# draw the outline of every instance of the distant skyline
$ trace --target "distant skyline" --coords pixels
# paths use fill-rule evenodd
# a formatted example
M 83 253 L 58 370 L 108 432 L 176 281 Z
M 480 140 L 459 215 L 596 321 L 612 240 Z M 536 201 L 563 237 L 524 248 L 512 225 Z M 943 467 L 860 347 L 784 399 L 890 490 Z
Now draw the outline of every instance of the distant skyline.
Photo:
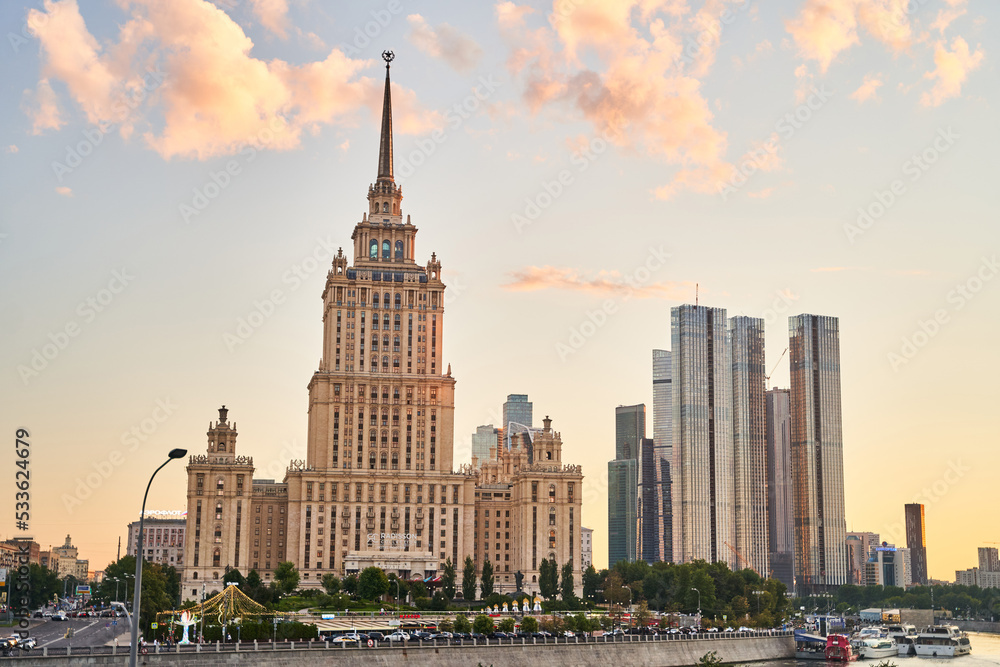
M 376 177 L 383 49 L 393 50 L 396 172 L 426 260 L 435 252 L 447 284 L 449 325 L 441 361 L 456 377 L 455 460 L 468 462 L 476 426 L 493 423 L 507 394 L 522 391 L 563 437 L 563 460 L 584 466 L 583 525 L 593 528 L 594 565 L 607 564 L 607 462 L 614 457 L 614 406 L 652 402 L 650 350 L 670 348 L 670 307 L 693 302 L 764 320 L 767 372 L 788 345 L 788 316 L 814 312 L 840 318 L 846 530 L 877 532 L 890 543 L 905 544 L 904 504 L 925 505 L 928 577 L 947 580 L 977 563 L 977 547 L 1000 540 L 1000 528 L 978 512 L 1000 462 L 992 427 L 1000 362 L 995 340 L 1000 301 L 996 186 L 998 6 L 961 0 L 861 3 L 854 0 L 696 1 L 442 5 L 423 1 L 337 6 L 316 2 L 136 2 L 99 4 L 36 0 L 0 6 L 4 42 L 0 68 L 9 89 L 0 105 L 0 262 L 1 382 L 4 433 L 32 430 L 32 533 L 44 547 L 62 544 L 67 533 L 94 570 L 106 566 L 137 513 L 147 477 L 174 446 L 202 452 L 207 424 L 225 403 L 260 477 L 281 479 L 289 460 L 305 458 L 307 388 L 321 345 L 321 295 L 327 269 L 366 209 L 367 187 Z M 184 462 L 174 462 L 157 475 L 147 507 L 174 511 L 184 506 Z M 789 387 L 788 357 L 779 362 L 768 386 Z M 0 523 L 0 537 L 17 535 L 10 513 Z

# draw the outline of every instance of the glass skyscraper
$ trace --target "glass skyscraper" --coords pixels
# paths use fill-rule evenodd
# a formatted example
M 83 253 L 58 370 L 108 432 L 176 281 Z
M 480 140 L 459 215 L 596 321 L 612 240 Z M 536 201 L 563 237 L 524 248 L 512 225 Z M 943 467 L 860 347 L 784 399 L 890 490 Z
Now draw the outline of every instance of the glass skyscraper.
M 498 430 L 492 425 L 477 426 L 476 432 L 471 437 L 471 442 L 472 456 L 479 459 L 480 463 L 490 459 L 490 448 L 498 447 Z
M 794 494 L 795 556 L 797 593 L 804 594 L 826 592 L 847 582 L 846 529 L 844 495 L 839 338 L 839 321 L 834 317 L 803 314 L 789 318 L 790 353 L 791 466 Z
M 924 516 L 924 504 L 912 503 L 904 506 L 907 547 L 910 551 L 911 561 L 911 569 L 912 583 L 926 585 L 928 581 L 925 525 Z
M 533 426 L 532 419 L 533 404 L 529 401 L 527 395 L 517 394 L 511 394 L 507 396 L 507 400 L 503 405 L 503 421 L 502 428 L 507 429 L 511 422 L 517 423 L 529 428 Z
M 789 389 L 775 388 L 766 392 L 766 419 L 768 522 L 769 564 L 778 579 L 784 583 L 790 592 L 794 590 L 794 549 L 793 494 L 790 459 L 791 431 L 791 416 L 789 406 Z
M 672 359 L 670 351 L 653 349 L 652 354 L 653 388 L 653 433 L 654 449 L 657 459 L 655 463 L 657 474 L 657 512 L 656 525 L 658 533 L 656 537 L 657 560 L 673 562 L 673 554 L 672 531 L 673 527 L 671 469 L 673 453 L 672 418 Z
M 735 548 L 739 554 L 739 568 L 750 567 L 765 578 L 769 573 L 768 557 L 766 409 L 765 386 L 764 319 L 739 316 L 728 319 L 729 342 L 732 358 L 732 397 L 734 500 Z
M 736 558 L 729 546 L 733 544 L 734 488 L 733 479 L 732 358 L 728 337 L 725 309 L 686 304 L 671 309 L 672 373 L 672 428 L 673 463 L 671 470 L 673 489 L 673 558 L 677 563 L 701 559 L 709 562 L 724 561 L 737 568 Z
M 645 436 L 645 404 L 621 406 L 616 408 L 615 450 L 616 458 L 608 463 L 608 513 L 609 567 L 621 560 L 635 561 L 638 557 L 638 522 L 640 463 L 640 445 Z

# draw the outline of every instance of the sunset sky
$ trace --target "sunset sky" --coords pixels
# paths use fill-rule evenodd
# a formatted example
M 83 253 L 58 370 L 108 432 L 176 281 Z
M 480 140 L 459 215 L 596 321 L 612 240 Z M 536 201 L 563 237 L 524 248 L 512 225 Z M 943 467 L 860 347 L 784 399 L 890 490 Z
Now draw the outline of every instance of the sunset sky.
M 208 425 L 225 403 L 239 430 L 238 451 L 253 456 L 260 477 L 281 479 L 289 459 L 304 458 L 308 383 L 321 349 L 321 294 L 332 252 L 348 247 L 376 169 L 384 49 L 392 49 L 396 175 L 415 226 L 418 263 L 437 253 L 449 288 L 443 358 L 456 376 L 456 460 L 466 461 L 476 425 L 498 422 L 507 393 L 529 393 L 537 422 L 548 414 L 564 441 L 563 460 L 584 465 L 584 525 L 594 528 L 594 564 L 607 564 L 607 461 L 614 457 L 614 407 L 643 402 L 652 408 L 651 349 L 670 347 L 669 308 L 693 300 L 766 320 L 769 369 L 787 346 L 787 316 L 806 312 L 840 317 L 847 525 L 904 546 L 903 503 L 925 502 L 930 577 L 954 581 L 955 570 L 975 566 L 977 546 L 1000 541 L 997 328 L 1000 311 L 997 54 L 1000 5 L 986 0 L 558 0 L 554 3 L 324 2 L 317 0 L 103 0 L 85 3 L 64 0 L 0 5 L 4 93 L 0 108 L 1 427 L 11 446 L 18 427 L 31 430 L 31 531 L 44 547 L 71 538 L 93 570 L 105 567 L 139 508 L 148 476 L 175 446 L 202 454 Z M 148 508 L 184 509 L 184 465 L 175 461 L 156 477 Z M 777 366 L 770 385 L 788 386 L 787 355 Z M 16 535 L 12 510 L 0 522 L 0 537 Z

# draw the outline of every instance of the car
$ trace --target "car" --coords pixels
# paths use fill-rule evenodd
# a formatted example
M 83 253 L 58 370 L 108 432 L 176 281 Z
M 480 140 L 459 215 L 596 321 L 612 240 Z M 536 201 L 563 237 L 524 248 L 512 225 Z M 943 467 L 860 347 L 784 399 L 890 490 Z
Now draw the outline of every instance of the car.
M 67 621 L 68 619 L 65 613 L 63 612 L 57 612 L 57 613 L 53 615 L 51 620 L 56 621 Z
M 385 641 L 385 635 L 381 632 L 373 631 L 368 633 L 367 634 L 369 639 L 380 642 Z
M 753 629 L 746 626 L 740 626 L 738 629 L 739 632 L 754 632 L 754 630 Z
M 564 630 L 561 636 L 565 638 L 571 638 L 575 637 L 575 636 L 574 632 L 569 630 Z
M 491 639 L 504 639 L 508 637 L 508 633 L 502 631 L 496 630 L 486 636 Z
M 42 610 L 36 610 L 33 614 L 33 618 L 43 618 L 44 616 Z
M 354 633 L 352 634 L 346 634 L 335 637 L 332 641 L 342 643 L 357 643 L 361 642 L 361 638 L 358 634 Z
M 410 635 L 407 632 L 397 631 L 392 633 L 386 637 L 386 640 L 392 642 L 407 641 L 411 639 Z
M 51 618 L 53 615 L 53 613 L 49 611 L 45 611 L 44 613 L 43 611 L 43 617 L 46 618 Z

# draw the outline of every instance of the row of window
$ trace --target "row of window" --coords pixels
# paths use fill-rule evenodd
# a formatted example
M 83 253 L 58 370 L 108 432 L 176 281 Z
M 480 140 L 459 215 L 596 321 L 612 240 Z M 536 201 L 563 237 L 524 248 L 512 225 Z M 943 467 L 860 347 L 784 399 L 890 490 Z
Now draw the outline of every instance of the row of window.
M 371 239 L 369 246 L 369 259 L 379 259 L 379 243 L 377 239 Z M 381 259 L 390 259 L 393 246 L 390 240 L 382 240 L 382 250 Z M 395 241 L 395 259 L 403 259 L 404 253 L 404 245 L 402 240 Z M 385 212 L 388 212 L 388 204 L 384 203 Z

